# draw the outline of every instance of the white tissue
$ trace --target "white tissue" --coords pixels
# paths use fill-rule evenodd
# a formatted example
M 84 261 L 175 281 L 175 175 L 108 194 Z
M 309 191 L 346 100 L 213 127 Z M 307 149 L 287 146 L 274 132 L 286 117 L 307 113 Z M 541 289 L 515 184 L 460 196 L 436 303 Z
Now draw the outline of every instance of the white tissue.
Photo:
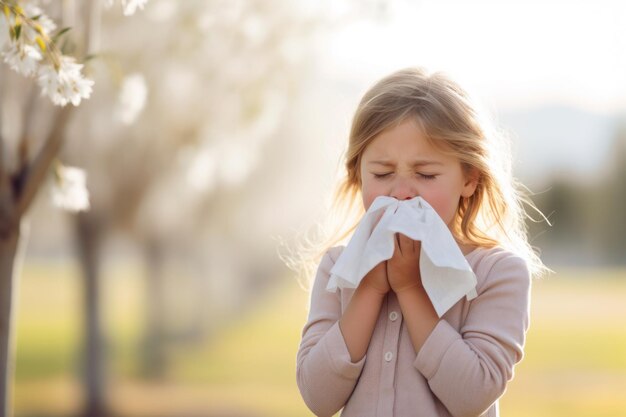
M 440 317 L 465 295 L 469 301 L 476 296 L 476 277 L 446 225 L 433 208 L 422 197 L 416 197 L 410 200 L 400 201 L 391 197 L 379 196 L 373 202 L 356 229 L 348 244 L 334 264 L 327 287 L 328 291 L 334 292 L 339 288 L 356 288 L 364 276 L 378 264 L 391 258 L 393 254 L 395 233 L 400 233 L 414 240 L 421 242 L 420 269 L 422 283 L 439 317 Z

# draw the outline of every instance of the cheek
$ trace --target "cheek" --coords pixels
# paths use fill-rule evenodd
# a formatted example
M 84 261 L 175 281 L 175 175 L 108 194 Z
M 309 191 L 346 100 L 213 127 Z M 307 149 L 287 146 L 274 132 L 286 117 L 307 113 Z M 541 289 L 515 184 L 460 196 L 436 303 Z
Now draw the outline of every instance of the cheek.
M 381 186 L 377 185 L 374 183 L 368 181 L 364 181 L 362 185 L 361 190 L 364 208 L 366 210 L 368 210 L 373 201 L 380 195 L 385 195 L 384 191 Z
M 362 190 L 362 194 L 364 209 L 367 211 L 372 203 L 378 195 L 370 188 L 367 188 L 365 186 Z
M 454 218 L 457 208 L 458 202 L 458 198 L 456 199 L 449 194 L 434 189 L 427 192 L 422 193 L 422 197 L 428 202 L 447 225 L 449 225 Z

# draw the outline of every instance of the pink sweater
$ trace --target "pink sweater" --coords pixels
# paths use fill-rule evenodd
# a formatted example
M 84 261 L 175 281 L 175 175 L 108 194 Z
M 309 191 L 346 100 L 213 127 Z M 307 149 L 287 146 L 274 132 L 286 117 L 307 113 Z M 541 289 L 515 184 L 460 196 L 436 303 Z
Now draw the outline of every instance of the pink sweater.
M 326 291 L 330 270 L 344 247 L 334 247 L 325 254 L 318 269 L 311 295 L 309 317 L 304 327 L 297 357 L 297 382 L 304 401 L 316 416 L 331 416 L 343 408 L 341 417 L 481 416 L 498 417 L 498 398 L 504 393 L 507 382 L 513 378 L 513 366 L 522 359 L 525 336 L 529 324 L 530 276 L 524 260 L 500 248 L 474 250 L 466 256 L 477 277 L 477 298 L 467 302 L 465 297 L 445 313 L 419 352 L 415 352 L 403 320 L 397 296 L 391 291 L 385 298 L 365 357 L 357 363 L 352 363 L 338 323 L 354 291 L 348 289 L 338 290 L 336 294 Z

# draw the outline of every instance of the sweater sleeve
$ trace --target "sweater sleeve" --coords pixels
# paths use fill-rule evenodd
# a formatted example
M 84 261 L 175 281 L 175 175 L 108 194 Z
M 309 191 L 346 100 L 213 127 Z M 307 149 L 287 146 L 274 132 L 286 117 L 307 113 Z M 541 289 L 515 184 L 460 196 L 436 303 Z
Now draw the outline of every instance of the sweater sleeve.
M 335 294 L 326 290 L 331 268 L 334 264 L 332 249 L 324 255 L 317 272 L 311 294 L 309 316 L 302 332 L 302 337 L 297 356 L 296 373 L 299 390 L 306 404 L 316 416 L 332 416 L 344 406 L 353 391 L 365 362 L 365 357 L 355 364 L 351 362 L 349 353 L 338 323 L 342 313 L 339 291 Z
M 427 378 L 431 389 L 454 417 L 478 416 L 490 407 L 504 392 L 508 381 L 513 378 L 513 366 L 522 359 L 526 332 L 529 325 L 530 275 L 524 259 L 510 255 L 496 261 L 491 268 L 477 297 L 471 302 L 467 318 L 459 333 L 443 319 L 439 322 L 418 353 L 413 365 Z

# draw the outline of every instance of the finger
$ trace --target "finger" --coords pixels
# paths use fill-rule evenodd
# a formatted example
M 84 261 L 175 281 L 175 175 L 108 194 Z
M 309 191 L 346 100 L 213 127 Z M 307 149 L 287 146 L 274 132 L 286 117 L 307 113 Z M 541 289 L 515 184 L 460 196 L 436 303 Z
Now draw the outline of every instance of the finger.
M 395 233 L 394 236 L 394 256 L 397 254 L 402 254 L 402 251 L 400 247 L 399 236 L 400 235 L 399 233 Z
M 410 238 L 402 234 L 398 234 L 399 245 L 401 250 L 401 253 L 406 254 L 407 254 L 413 251 L 413 240 Z
M 386 262 L 381 262 L 372 269 L 378 272 L 383 272 L 381 271 L 386 270 Z

